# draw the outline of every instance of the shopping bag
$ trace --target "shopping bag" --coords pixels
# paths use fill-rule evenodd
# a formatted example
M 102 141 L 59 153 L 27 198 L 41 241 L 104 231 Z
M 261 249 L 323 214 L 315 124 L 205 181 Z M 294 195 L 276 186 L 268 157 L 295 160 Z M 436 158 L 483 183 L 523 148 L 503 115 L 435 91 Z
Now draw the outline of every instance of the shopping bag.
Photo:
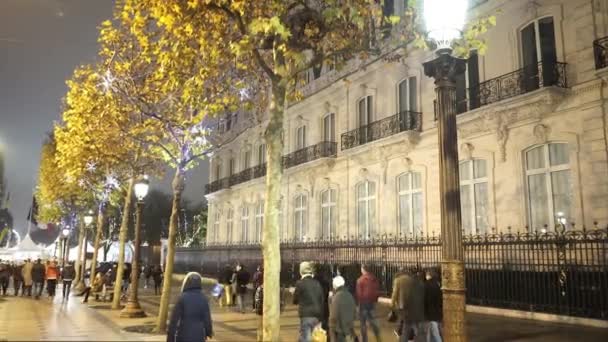
M 327 334 L 325 330 L 323 329 L 322 329 L 321 325 L 317 325 L 314 329 L 312 333 L 312 342 L 327 342 Z
M 223 291 L 224 290 L 222 285 L 218 283 L 213 287 L 211 291 L 211 295 L 217 298 L 218 298 L 222 295 Z

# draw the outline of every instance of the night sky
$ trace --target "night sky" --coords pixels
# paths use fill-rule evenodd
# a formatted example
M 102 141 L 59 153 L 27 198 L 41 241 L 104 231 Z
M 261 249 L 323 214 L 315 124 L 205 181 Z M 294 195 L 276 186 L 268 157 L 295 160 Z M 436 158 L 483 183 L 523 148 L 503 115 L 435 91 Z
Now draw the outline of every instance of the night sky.
M 6 154 L 6 175 L 11 196 L 10 208 L 15 220 L 15 228 L 21 232 L 26 230 L 26 219 L 37 177 L 41 145 L 47 133 L 52 130 L 53 122 L 60 120 L 61 101 L 66 91 L 65 80 L 69 78 L 77 65 L 94 62 L 97 49 L 97 27 L 102 21 L 110 18 L 113 5 L 112 0 L 0 0 L 0 146 Z M 205 162 L 197 169 L 189 171 L 186 197 L 195 203 L 201 201 L 203 196 L 202 187 L 207 181 L 208 166 Z M 162 188 L 169 192 L 169 182 L 167 178 L 160 183 Z

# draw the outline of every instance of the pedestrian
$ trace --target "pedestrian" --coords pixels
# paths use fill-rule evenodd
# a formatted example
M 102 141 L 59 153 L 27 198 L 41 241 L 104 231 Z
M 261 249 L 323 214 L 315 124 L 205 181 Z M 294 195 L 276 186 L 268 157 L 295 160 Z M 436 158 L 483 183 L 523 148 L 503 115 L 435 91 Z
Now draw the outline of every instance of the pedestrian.
M 102 292 L 104 283 L 106 282 L 106 278 L 105 280 L 104 277 L 101 272 L 98 272 L 95 276 L 94 280 L 93 280 L 92 284 L 91 284 L 85 288 L 81 295 L 84 295 L 84 299 L 83 299 L 82 303 L 87 303 L 90 293 L 93 292 L 97 294 L 101 292 Z M 96 298 L 98 298 L 98 295 L 96 295 Z
M 125 264 L 121 286 L 121 300 L 126 299 L 127 297 L 127 292 L 129 287 L 132 268 L 130 263 L 125 263 Z
M 356 315 L 356 306 L 355 301 L 352 295 L 345 286 L 345 281 L 342 276 L 338 276 L 333 279 L 332 283 L 335 293 L 332 299 L 329 322 L 330 335 L 333 342 L 346 342 L 348 337 L 349 338 L 355 339 L 354 323 Z
M 425 325 L 426 325 L 425 330 L 427 338 L 426 342 L 442 342 L 440 327 L 442 320 L 442 296 L 441 285 L 439 281 L 437 273 L 434 271 L 427 271 L 424 287 L 424 299 Z
M 293 297 L 293 304 L 298 306 L 298 311 L 300 322 L 299 342 L 310 342 L 312 337 L 312 333 L 314 329 L 321 321 L 323 314 L 324 299 L 323 294 L 323 290 L 319 282 L 313 279 L 313 271 L 311 263 L 305 261 L 300 264 L 300 270 L 301 279 L 296 283 L 295 290 Z
M 330 313 L 329 304 L 329 295 L 331 288 L 331 274 L 327 275 L 322 269 L 320 264 L 315 264 L 315 271 L 313 277 L 319 284 L 323 291 L 323 298 L 324 302 L 321 320 L 321 327 L 327 332 L 329 332 L 329 317 Z M 331 340 L 331 334 L 328 334 L 328 342 Z
M 74 279 L 75 275 L 75 269 L 73 263 L 74 262 L 69 262 L 63 269 L 61 273 L 62 283 L 63 284 L 62 289 L 62 301 L 69 299 L 70 291 L 73 279 Z
M 54 299 L 56 290 L 57 281 L 60 277 L 60 273 L 56 261 L 53 260 L 48 263 L 46 270 L 47 289 L 49 297 L 51 301 Z
M 37 259 L 35 264 L 33 265 L 31 273 L 32 278 L 34 287 L 34 291 L 35 299 L 39 299 L 42 294 L 45 278 L 45 272 L 46 274 L 45 266 L 42 264 L 40 259 Z
M 13 283 L 15 297 L 19 295 L 19 290 L 21 289 L 22 296 L 25 290 L 25 289 L 23 285 L 23 279 L 22 272 L 23 266 L 20 261 L 13 267 L 12 271 Z
M 253 287 L 253 294 L 252 307 L 254 313 L 256 310 L 256 305 L 255 296 L 257 292 L 258 287 L 263 283 L 263 275 L 262 266 L 258 266 L 256 270 L 254 273 L 252 281 Z
M 148 264 L 144 267 L 144 273 L 145 283 L 144 288 L 147 289 L 149 285 L 150 278 L 152 277 L 152 266 Z
M 172 311 L 167 337 L 167 342 L 176 342 L 205 341 L 213 336 L 213 332 L 211 314 L 208 300 L 202 291 L 202 278 L 200 274 L 195 272 L 189 272 L 183 280 L 181 295 L 174 307 Z
M 236 284 L 237 303 L 239 311 L 244 314 L 245 312 L 244 299 L 247 292 L 247 285 L 250 280 L 250 275 L 248 271 L 241 265 L 237 265 Z
M 232 297 L 233 292 L 231 284 L 232 278 L 232 267 L 228 264 L 226 264 L 220 276 L 219 283 L 223 286 L 223 290 L 219 301 L 221 306 L 229 306 L 233 304 Z
M 154 283 L 154 287 L 155 295 L 158 295 L 161 289 L 162 280 L 163 274 L 160 265 L 155 265 L 152 271 L 152 275 Z
M 27 259 L 24 264 L 21 272 L 22 274 L 23 279 L 24 289 L 22 292 L 22 296 L 24 296 L 27 292 L 27 294 L 30 298 L 32 294 L 32 287 L 33 283 L 32 274 L 33 265 L 30 259 Z
M 7 295 L 7 289 L 9 285 L 10 277 L 10 272 L 9 265 L 6 261 L 2 260 L 0 260 L 0 289 L 2 293 L 3 297 Z
M 391 302 L 392 308 L 400 320 L 400 327 L 398 333 L 400 342 L 407 342 L 413 334 L 415 341 L 424 341 L 424 335 L 422 329 L 422 323 L 424 319 L 424 285 L 420 279 L 403 269 L 394 281 Z
M 375 306 L 379 297 L 379 289 L 380 287 L 378 279 L 370 272 L 370 267 L 367 265 L 361 265 L 361 274 L 356 283 L 356 296 L 359 307 L 360 330 L 362 342 L 368 342 L 367 323 L 369 322 L 377 342 L 381 340 L 379 324 L 375 316 Z

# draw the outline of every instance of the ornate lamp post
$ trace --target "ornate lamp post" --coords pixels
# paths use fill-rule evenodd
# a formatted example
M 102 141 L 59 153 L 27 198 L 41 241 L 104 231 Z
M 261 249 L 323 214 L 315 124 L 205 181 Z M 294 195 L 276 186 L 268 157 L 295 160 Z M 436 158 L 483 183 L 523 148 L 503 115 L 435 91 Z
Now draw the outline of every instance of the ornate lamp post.
M 70 230 L 68 225 L 66 227 L 62 229 L 62 238 L 61 236 L 62 244 L 62 258 L 61 262 L 62 266 L 65 266 L 66 261 L 68 252 L 68 239 L 70 234 Z
M 461 35 L 461 30 L 464 24 L 468 0 L 424 0 L 424 17 L 429 35 L 437 44 L 436 59 L 423 63 L 425 75 L 434 78 L 437 104 L 437 120 L 439 147 L 439 163 L 442 249 L 442 261 L 441 266 L 443 301 L 444 335 L 445 341 L 467 341 L 465 314 L 465 276 L 462 241 L 459 170 L 456 118 L 457 107 L 456 96 L 456 76 L 465 71 L 465 60 L 452 57 L 451 43 Z
M 85 279 L 86 269 L 86 265 L 87 243 L 88 245 L 87 237 L 88 231 L 94 219 L 94 214 L 92 210 L 89 210 L 83 217 L 83 221 L 85 225 L 84 230 L 83 245 L 83 249 L 82 258 L 80 266 L 80 278 L 78 282 L 74 288 L 78 291 L 82 291 L 86 288 Z
M 140 255 L 142 216 L 144 201 L 149 189 L 149 184 L 148 177 L 145 175 L 134 184 L 134 191 L 137 198 L 136 222 L 135 229 L 134 254 L 132 264 L 131 278 L 130 291 L 128 301 L 124 309 L 121 311 L 120 316 L 129 318 L 144 317 L 146 316 L 138 301 L 138 283 L 140 271 L 140 267 L 139 263 Z

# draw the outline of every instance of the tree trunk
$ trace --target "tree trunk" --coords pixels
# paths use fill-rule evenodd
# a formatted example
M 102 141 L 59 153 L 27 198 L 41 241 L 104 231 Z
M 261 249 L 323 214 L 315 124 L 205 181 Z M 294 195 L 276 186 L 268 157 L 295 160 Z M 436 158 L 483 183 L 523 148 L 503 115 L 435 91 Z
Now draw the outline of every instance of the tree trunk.
M 106 203 L 100 203 L 97 220 L 95 237 L 94 242 L 94 246 L 93 257 L 90 268 L 90 278 L 91 284 L 96 274 L 96 267 L 98 255 L 98 249 L 100 248 L 101 238 L 106 217 L 105 208 Z
M 76 284 L 80 283 L 81 271 L 82 247 L 82 246 L 84 238 L 84 223 L 81 222 L 78 231 L 78 251 L 77 258 L 75 262 L 75 270 L 76 272 L 74 282 Z M 66 253 L 67 255 L 68 263 L 69 261 L 69 244 L 68 244 Z
M 80 276 L 76 282 L 74 287 L 77 292 L 81 293 L 84 291 L 85 287 L 86 260 L 87 242 L 88 244 L 88 229 L 85 224 L 83 231 L 83 241 L 81 250 L 79 251 L 80 257 Z
M 267 165 L 264 221 L 262 245 L 264 264 L 264 290 L 262 333 L 262 340 L 276 342 L 280 341 L 280 274 L 281 262 L 279 232 L 279 222 L 278 217 L 282 176 L 283 132 L 285 93 L 285 87 L 281 84 L 273 86 L 270 108 L 270 120 L 265 132 L 265 139 L 267 146 Z
M 182 194 L 184 187 L 184 174 L 180 167 L 178 167 L 172 182 L 173 194 L 172 212 L 170 218 L 166 262 L 164 269 L 164 277 L 161 298 L 159 311 L 156 323 L 155 332 L 164 333 L 166 329 L 169 303 L 171 295 L 172 276 L 175 250 L 175 242 L 178 225 L 178 218 Z
M 129 219 L 131 206 L 134 178 L 130 178 L 128 184 L 122 216 L 122 220 L 119 235 L 119 257 L 114 288 L 114 294 L 111 308 L 114 310 L 120 309 L 120 302 L 122 282 L 124 268 L 125 252 L 125 248 L 127 237 Z

